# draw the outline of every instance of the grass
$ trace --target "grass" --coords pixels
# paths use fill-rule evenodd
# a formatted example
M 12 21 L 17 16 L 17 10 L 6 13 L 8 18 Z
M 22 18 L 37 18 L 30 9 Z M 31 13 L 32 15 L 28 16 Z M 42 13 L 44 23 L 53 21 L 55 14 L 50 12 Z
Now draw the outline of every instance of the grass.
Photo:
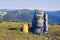
M 20 31 L 20 28 L 23 26 L 21 25 L 25 23 L 19 22 L 3 22 L 1 23 L 0 24 L 0 40 L 60 40 L 60 25 L 56 24 L 49 24 L 48 26 L 49 30 L 48 34 L 38 35 L 34 34 L 30 32 L 28 33 L 22 33 L 24 32 Z M 17 28 L 17 30 L 7 30 L 10 28 Z

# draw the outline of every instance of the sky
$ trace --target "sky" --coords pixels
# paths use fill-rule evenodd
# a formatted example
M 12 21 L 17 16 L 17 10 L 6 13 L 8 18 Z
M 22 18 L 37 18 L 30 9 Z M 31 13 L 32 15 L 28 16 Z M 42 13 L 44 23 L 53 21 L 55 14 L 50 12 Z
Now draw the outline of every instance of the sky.
M 60 10 L 60 0 L 0 0 L 0 9 L 34 9 L 47 10 Z

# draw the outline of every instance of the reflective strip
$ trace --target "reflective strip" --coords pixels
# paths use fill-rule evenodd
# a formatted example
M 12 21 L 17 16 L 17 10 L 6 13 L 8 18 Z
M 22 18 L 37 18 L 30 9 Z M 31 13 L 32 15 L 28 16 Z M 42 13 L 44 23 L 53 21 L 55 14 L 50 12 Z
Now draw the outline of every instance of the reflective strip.
M 48 31 L 48 15 L 46 13 L 46 31 Z

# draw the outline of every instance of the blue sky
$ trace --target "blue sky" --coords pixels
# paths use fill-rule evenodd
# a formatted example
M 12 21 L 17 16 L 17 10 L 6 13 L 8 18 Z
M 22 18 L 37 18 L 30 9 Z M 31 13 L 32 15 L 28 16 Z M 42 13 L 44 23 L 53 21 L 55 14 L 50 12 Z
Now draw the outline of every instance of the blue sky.
M 0 9 L 34 9 L 47 10 L 60 10 L 60 0 L 0 0 Z

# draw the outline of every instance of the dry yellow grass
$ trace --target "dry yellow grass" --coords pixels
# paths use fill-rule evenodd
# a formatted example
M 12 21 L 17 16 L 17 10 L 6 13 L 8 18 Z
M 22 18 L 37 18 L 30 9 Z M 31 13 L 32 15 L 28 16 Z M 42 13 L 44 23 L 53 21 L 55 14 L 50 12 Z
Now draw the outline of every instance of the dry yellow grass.
M 0 26 L 9 27 L 10 26 L 14 27 L 18 26 L 22 26 L 23 23 L 17 22 L 2 22 L 1 24 L 0 22 Z
M 19 27 L 26 23 L 29 23 L 27 22 L 2 22 L 1 24 L 0 22 L 0 26 L 9 27 L 9 26 L 13 27 L 17 27 L 18 26 Z M 31 26 L 31 23 L 30 24 Z
M 32 34 L 31 32 L 27 33 L 27 34 L 22 32 L 22 31 L 19 30 L 22 25 L 22 24 L 26 24 L 23 22 L 4 22 L 0 23 L 0 40 L 51 40 L 50 37 L 53 37 L 51 35 L 55 36 L 53 35 L 56 34 L 60 33 L 60 25 L 56 24 L 51 25 L 50 23 L 48 26 L 49 30 L 48 34 L 40 35 Z M 18 28 L 18 30 L 9 30 L 7 29 L 11 27 Z M 57 39 L 55 40 L 59 40 L 58 39 L 60 40 L 60 38 L 59 34 L 58 36 L 55 35 Z

